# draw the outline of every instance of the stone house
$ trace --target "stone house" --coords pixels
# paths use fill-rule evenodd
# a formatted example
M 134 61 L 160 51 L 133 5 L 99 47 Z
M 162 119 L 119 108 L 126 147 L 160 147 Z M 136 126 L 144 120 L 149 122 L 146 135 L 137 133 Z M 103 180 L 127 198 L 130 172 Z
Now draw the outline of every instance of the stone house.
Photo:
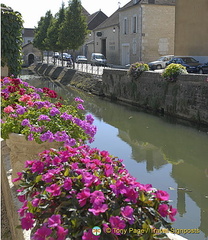
M 103 53 L 106 57 L 109 64 L 126 65 L 138 61 L 148 62 L 156 59 L 163 55 L 174 54 L 174 41 L 175 19 L 175 0 L 132 0 L 123 7 L 119 9 L 111 16 L 94 30 L 95 47 L 95 51 Z
M 192 56 L 201 62 L 208 62 L 208 0 L 200 0 L 196 1 L 194 0 L 190 0 L 188 5 L 186 0 L 177 0 L 176 3 L 175 31 L 175 55 L 180 56 Z
M 171 0 L 154 0 L 145 0 L 141 1 L 137 0 L 132 0 L 127 6 L 120 10 L 119 18 L 120 28 L 120 38 L 121 52 L 120 61 L 122 65 L 129 64 L 138 61 L 148 62 L 156 59 L 163 55 L 169 55 L 174 53 L 174 43 L 175 9 L 175 1 Z
M 119 13 L 120 9 L 119 9 L 115 12 L 108 18 L 96 28 L 95 28 L 93 32 L 94 44 L 94 52 L 101 53 L 107 58 L 108 65 L 109 64 L 119 64 L 120 60 L 120 41 L 119 43 L 120 36 L 119 17 Z
M 38 63 L 36 62 L 41 61 L 42 56 L 41 51 L 34 47 L 32 42 L 30 42 L 26 44 L 22 47 L 23 64 L 23 66 L 28 66 L 32 64 L 33 63 Z

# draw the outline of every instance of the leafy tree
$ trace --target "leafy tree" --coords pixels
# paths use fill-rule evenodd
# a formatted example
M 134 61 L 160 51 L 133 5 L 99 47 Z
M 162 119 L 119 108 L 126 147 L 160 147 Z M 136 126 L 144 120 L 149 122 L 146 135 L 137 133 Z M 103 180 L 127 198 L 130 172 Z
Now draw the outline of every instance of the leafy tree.
M 65 20 L 61 28 L 59 38 L 59 42 L 62 43 L 64 48 L 67 49 L 72 49 L 73 51 L 73 56 L 76 50 L 84 43 L 87 33 L 87 26 L 86 19 L 82 12 L 82 8 L 81 1 L 79 0 L 70 0 L 68 8 L 66 10 L 66 15 Z
M 35 34 L 33 44 L 34 42 L 34 46 L 38 48 L 38 49 L 42 51 L 46 50 L 50 50 L 47 38 L 47 31 L 50 25 L 53 18 L 53 15 L 52 15 L 50 10 L 46 12 L 45 17 L 41 17 L 40 21 L 38 22 L 38 26 L 35 30 Z
M 59 11 L 52 20 L 47 32 L 47 39 L 48 43 L 47 43 L 50 49 L 51 50 L 55 52 L 56 51 L 64 52 L 62 51 L 64 50 L 63 46 L 58 40 L 60 29 L 64 21 L 65 16 L 65 12 L 64 3 L 62 3 L 62 7 L 59 10 Z M 55 62 L 55 57 L 54 60 Z
M 12 75 L 16 76 L 20 73 L 22 61 L 21 55 L 22 43 L 22 36 L 23 22 L 21 14 L 19 12 L 15 11 L 9 7 L 7 7 L 3 4 L 1 4 L 1 65 L 2 67 L 6 65 L 8 66 L 9 74 L 10 75 L 14 74 Z

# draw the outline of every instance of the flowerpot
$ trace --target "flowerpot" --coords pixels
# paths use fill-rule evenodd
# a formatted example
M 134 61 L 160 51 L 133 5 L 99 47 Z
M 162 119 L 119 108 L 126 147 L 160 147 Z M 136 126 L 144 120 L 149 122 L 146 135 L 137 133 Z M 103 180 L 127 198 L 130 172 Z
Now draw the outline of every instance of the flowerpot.
M 38 143 L 34 141 L 30 141 L 26 140 L 24 135 L 21 134 L 11 133 L 6 141 L 7 146 L 10 148 L 10 158 L 12 170 L 12 179 L 17 177 L 17 172 L 21 172 L 24 169 L 25 165 L 25 161 L 37 159 L 39 153 L 43 151 L 48 149 L 53 148 L 57 149 L 64 145 L 62 144 L 64 143 L 56 142 L 46 142 L 39 144 Z

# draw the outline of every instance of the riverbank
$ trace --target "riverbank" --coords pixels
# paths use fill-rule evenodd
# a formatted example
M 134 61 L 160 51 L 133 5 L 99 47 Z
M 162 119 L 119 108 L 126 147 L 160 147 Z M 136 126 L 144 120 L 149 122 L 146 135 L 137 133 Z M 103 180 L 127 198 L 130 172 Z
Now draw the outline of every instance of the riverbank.
M 96 95 L 103 96 L 113 100 L 116 100 L 136 106 L 150 112 L 157 113 L 167 116 L 169 116 L 188 121 L 199 126 L 208 126 L 208 76 L 207 74 L 202 75 L 196 74 L 181 75 L 176 82 L 168 82 L 163 79 L 160 74 L 152 71 L 147 72 L 143 72 L 141 76 L 136 80 L 129 77 L 126 69 L 104 69 L 102 76 L 86 73 L 63 67 L 56 67 L 53 65 L 39 64 L 30 67 L 31 70 L 43 76 L 49 77 L 54 81 L 62 84 L 66 86 L 68 85 L 73 86 Z

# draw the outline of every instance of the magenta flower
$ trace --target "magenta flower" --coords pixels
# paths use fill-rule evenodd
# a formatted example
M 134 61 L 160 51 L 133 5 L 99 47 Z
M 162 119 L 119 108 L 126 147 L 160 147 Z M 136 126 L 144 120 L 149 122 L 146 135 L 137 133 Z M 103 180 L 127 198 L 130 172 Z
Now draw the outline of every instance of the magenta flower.
M 82 103 L 85 101 L 83 100 L 79 97 L 74 98 L 75 101 Z
M 43 114 L 39 116 L 38 121 L 51 121 L 51 119 L 46 115 Z
M 56 116 L 54 115 L 60 114 L 60 112 L 57 108 L 53 107 L 52 108 L 50 111 L 50 115 L 52 116 Z
M 60 225 L 61 223 L 61 216 L 59 215 L 52 215 L 48 220 L 48 226 L 51 227 L 56 227 Z
M 26 213 L 26 217 L 22 218 L 21 220 L 21 224 L 22 228 L 28 230 L 32 228 L 34 224 L 34 222 L 35 222 L 33 218 L 34 218 L 34 215 L 31 213 Z
M 127 198 L 126 197 L 125 201 L 129 201 L 135 203 L 136 203 L 138 198 L 138 191 L 135 190 L 131 188 L 127 188 L 126 191 L 126 193 L 124 194 Z
M 103 213 L 108 210 L 108 205 L 106 204 L 101 204 L 97 205 L 93 205 L 93 208 L 91 208 L 90 207 L 89 212 L 91 212 L 96 216 L 100 215 L 100 213 Z
M 67 191 L 72 189 L 72 181 L 70 177 L 66 177 L 68 178 L 65 178 L 63 186 L 64 189 L 67 190 Z
M 60 187 L 56 184 L 52 184 L 51 186 L 47 187 L 46 186 L 46 191 L 50 192 L 52 196 L 59 196 L 61 194 Z
M 156 198 L 160 200 L 161 201 L 165 201 L 169 200 L 169 195 L 166 191 L 158 190 L 155 194 Z
M 101 237 L 100 236 L 96 236 L 92 234 L 92 229 L 88 230 L 90 231 L 85 231 L 82 237 L 82 240 L 97 240 Z
M 171 207 L 173 206 L 169 206 L 166 204 L 162 204 L 158 207 L 158 211 L 162 217 L 166 217 L 169 216 L 169 217 L 172 222 L 176 220 L 174 217 L 177 213 L 177 209 L 173 208 Z
M 88 188 L 83 189 L 80 193 L 77 194 L 77 199 L 79 199 L 79 203 L 82 208 L 85 204 L 86 204 L 87 200 L 90 196 L 90 189 Z
M 68 229 L 64 229 L 63 227 L 59 226 L 57 226 L 57 240 L 65 240 L 68 232 Z
M 32 172 L 42 173 L 44 168 L 44 163 L 40 161 L 34 161 L 31 168 Z
M 98 206 L 102 204 L 105 200 L 105 196 L 104 196 L 103 192 L 99 191 L 93 191 L 95 192 L 91 193 L 90 199 L 90 203 L 94 204 L 93 205 L 93 206 L 97 205 Z
M 113 169 L 112 165 L 108 164 L 106 164 L 105 167 L 105 176 L 108 177 L 113 174 Z
M 44 240 L 51 235 L 52 231 L 52 230 L 44 225 L 38 229 L 33 236 L 33 239 L 36 240 Z
M 132 224 L 134 223 L 133 212 L 134 211 L 132 207 L 128 206 L 124 207 L 121 208 L 121 213 L 123 217 L 127 220 L 128 220 L 129 223 Z
M 84 106 L 82 104 L 78 104 L 77 107 L 77 108 L 81 110 L 85 110 Z
M 125 221 L 123 220 L 118 216 L 111 216 L 109 220 L 109 221 L 111 225 L 112 230 L 113 228 L 120 229 L 124 229 L 126 226 Z M 122 235 L 119 233 L 114 233 L 117 235 Z

